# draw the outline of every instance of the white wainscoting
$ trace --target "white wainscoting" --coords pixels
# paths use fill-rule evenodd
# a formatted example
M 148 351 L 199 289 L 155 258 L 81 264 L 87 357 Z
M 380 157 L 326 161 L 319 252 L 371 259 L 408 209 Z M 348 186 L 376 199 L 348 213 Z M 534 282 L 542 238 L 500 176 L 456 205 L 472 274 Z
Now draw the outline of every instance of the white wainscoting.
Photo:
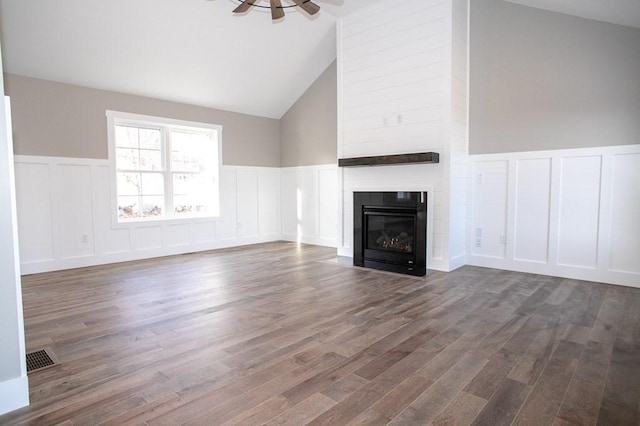
M 640 287 L 640 145 L 471 156 L 472 194 L 468 244 L 468 263 L 474 265 Z
M 282 231 L 282 239 L 286 240 L 331 247 L 336 247 L 337 241 L 337 228 L 338 216 L 337 212 L 338 196 L 338 169 L 336 165 L 321 165 L 319 166 L 289 167 L 281 169 Z
M 280 168 L 222 166 L 220 176 L 221 217 L 213 219 L 196 219 L 185 221 L 162 221 L 112 226 L 112 215 L 109 161 L 103 160 L 24 156 L 15 156 L 19 238 L 22 273 L 26 274 L 191 252 L 277 240 L 281 239 L 280 224 Z

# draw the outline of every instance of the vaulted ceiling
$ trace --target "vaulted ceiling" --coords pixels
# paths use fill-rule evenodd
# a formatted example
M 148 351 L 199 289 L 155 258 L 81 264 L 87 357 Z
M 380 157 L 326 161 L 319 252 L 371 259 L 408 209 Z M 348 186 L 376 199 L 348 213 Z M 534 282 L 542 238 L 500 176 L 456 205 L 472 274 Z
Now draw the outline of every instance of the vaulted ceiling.
M 268 9 L 253 9 L 244 15 L 235 15 L 231 12 L 240 2 L 234 0 L 0 0 L 0 38 L 2 42 L 2 57 L 5 72 L 56 81 L 274 118 L 280 118 L 336 57 L 335 23 L 337 19 L 381 0 L 315 0 L 322 8 L 320 14 L 310 17 L 297 8 L 288 9 L 284 19 L 273 23 Z M 590 18 L 627 17 L 622 24 L 629 25 L 629 17 L 638 14 L 638 0 L 510 0 L 524 5 L 541 7 Z M 595 3 L 608 3 L 603 10 L 592 12 Z
M 636 27 L 640 28 L 640 0 L 506 0 L 508 1 L 531 7 L 539 8 L 571 15 L 578 16 L 583 18 L 597 20 L 622 25 Z
M 235 15 L 231 12 L 240 2 L 232 0 L 0 0 L 0 33 L 5 72 L 38 78 L 275 118 L 280 118 L 288 109 L 336 57 L 335 24 L 337 17 L 377 0 L 317 0 L 322 12 L 310 17 L 297 8 L 288 9 L 285 18 L 273 23 L 268 9 L 254 8 L 244 15 Z

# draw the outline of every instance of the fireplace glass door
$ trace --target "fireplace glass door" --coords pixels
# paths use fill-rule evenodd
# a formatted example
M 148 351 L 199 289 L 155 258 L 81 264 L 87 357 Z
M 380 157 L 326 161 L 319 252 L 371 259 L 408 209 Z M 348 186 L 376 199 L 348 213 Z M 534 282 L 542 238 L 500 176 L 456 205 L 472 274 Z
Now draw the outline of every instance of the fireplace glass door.
M 415 215 L 409 215 L 389 213 L 373 212 L 366 212 L 366 233 L 367 231 L 366 243 L 367 249 L 376 250 L 383 250 L 402 253 L 413 253 L 414 249 L 415 231 Z
M 369 207 L 364 209 L 364 225 L 365 229 L 364 236 L 364 252 L 365 258 L 388 262 L 413 263 L 415 247 L 416 223 L 416 215 L 415 210 L 374 208 Z

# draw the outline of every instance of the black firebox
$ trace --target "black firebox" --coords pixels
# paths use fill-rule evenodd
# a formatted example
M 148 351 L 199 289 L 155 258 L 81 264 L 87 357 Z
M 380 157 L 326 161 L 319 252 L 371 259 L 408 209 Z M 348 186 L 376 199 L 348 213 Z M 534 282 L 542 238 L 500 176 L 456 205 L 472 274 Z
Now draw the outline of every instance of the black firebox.
M 354 192 L 354 265 L 420 276 L 426 275 L 426 236 L 427 192 Z

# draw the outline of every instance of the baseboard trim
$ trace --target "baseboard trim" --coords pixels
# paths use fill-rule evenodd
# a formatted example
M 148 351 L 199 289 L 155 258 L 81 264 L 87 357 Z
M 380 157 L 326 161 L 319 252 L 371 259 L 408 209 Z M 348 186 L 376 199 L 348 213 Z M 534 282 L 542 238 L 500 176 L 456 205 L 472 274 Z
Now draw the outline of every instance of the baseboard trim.
M 626 286 L 629 287 L 640 288 L 640 274 L 607 270 L 595 269 L 589 269 L 544 263 L 535 263 L 512 260 L 508 260 L 503 258 L 493 258 L 482 256 L 476 256 L 472 255 L 467 257 L 467 264 L 471 266 L 487 267 L 489 268 L 544 275 L 587 281 Z
M 330 238 L 303 236 L 299 237 L 295 235 L 291 234 L 282 234 L 282 240 L 292 242 L 296 242 L 313 245 L 321 246 L 333 248 L 337 248 L 337 243 L 334 239 Z
M 28 380 L 27 376 L 22 376 L 17 378 L 8 380 L 0 383 L 0 415 L 4 414 L 29 405 L 29 393 Z
M 41 261 L 27 262 L 21 264 L 21 273 L 24 275 L 71 269 L 93 266 L 139 260 L 213 250 L 255 244 L 272 242 L 281 240 L 279 233 L 270 235 L 264 236 L 245 237 L 223 240 L 219 240 L 203 243 L 194 243 L 190 245 L 185 245 L 146 250 L 137 250 L 114 253 L 107 253 L 99 255 L 62 259 L 49 259 Z
M 464 254 L 451 258 L 450 261 L 449 268 L 449 272 L 450 272 L 463 266 L 467 264 L 467 256 Z

